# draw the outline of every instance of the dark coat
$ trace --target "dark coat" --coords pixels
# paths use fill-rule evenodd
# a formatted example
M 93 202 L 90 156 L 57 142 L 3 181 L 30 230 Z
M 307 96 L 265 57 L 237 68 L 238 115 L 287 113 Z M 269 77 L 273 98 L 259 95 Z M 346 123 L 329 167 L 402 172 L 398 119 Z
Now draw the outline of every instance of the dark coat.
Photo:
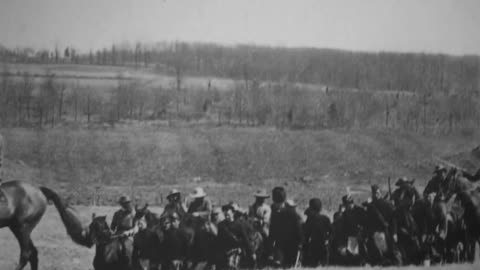
M 305 265 L 311 267 L 315 267 L 320 264 L 324 265 L 328 263 L 328 242 L 331 236 L 333 230 L 332 225 L 328 217 L 317 212 L 309 213 L 306 221 L 304 225 L 304 237 L 305 241 L 303 250 L 304 254 L 303 261 Z
M 366 210 L 356 205 L 351 209 L 347 208 L 343 214 L 342 219 L 341 218 L 342 224 L 343 230 L 342 230 L 346 237 L 355 237 L 359 236 L 361 232 L 365 229 L 366 223 Z
M 287 207 L 283 207 L 278 210 L 272 211 L 272 215 L 270 227 L 270 233 L 271 239 L 281 246 L 292 246 L 297 247 L 303 243 L 302 221 L 301 218 L 294 208 Z
M 164 234 L 165 238 L 164 239 L 164 243 L 166 247 L 164 256 L 167 261 L 180 260 L 184 259 L 187 255 L 188 243 L 188 236 L 183 229 L 169 228 L 171 229 L 166 230 Z
M 253 248 L 250 242 L 248 232 L 248 226 L 243 219 L 240 219 L 232 222 L 224 220 L 218 224 L 218 237 L 217 235 L 218 246 L 222 252 L 226 252 L 233 249 L 240 248 L 244 250 L 249 256 L 253 254 Z
M 332 225 L 328 217 L 319 213 L 313 213 L 308 216 L 306 221 L 304 225 L 304 234 L 305 244 L 308 244 L 310 247 L 315 248 L 320 247 L 324 247 L 325 243 L 329 239 L 332 232 Z
M 394 228 L 394 221 L 393 223 L 395 209 L 391 203 L 384 199 L 376 199 L 366 205 L 367 217 L 365 220 L 366 229 L 369 234 L 373 234 L 375 232 L 395 232 L 397 228 Z

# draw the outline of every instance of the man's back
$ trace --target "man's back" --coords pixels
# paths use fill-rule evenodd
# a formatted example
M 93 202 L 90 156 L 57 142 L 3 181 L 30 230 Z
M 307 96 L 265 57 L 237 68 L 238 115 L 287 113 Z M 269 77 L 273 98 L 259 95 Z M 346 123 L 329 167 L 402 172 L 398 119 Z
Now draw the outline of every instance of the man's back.
M 323 243 L 328 239 L 332 231 L 332 226 L 330 220 L 327 216 L 319 214 L 320 213 L 316 213 L 309 216 L 308 217 L 304 225 L 304 229 L 306 240 L 307 241 Z

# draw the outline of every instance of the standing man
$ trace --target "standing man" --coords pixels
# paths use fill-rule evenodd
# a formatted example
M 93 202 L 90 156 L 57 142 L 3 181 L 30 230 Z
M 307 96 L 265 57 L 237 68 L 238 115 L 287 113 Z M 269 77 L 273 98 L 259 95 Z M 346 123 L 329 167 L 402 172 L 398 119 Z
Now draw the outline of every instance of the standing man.
M 284 204 L 284 208 L 280 210 L 278 218 L 279 227 L 274 237 L 275 246 L 274 247 L 277 252 L 278 257 L 282 267 L 287 268 L 295 267 L 299 257 L 299 253 L 302 249 L 304 234 L 303 236 L 302 219 L 296 209 L 296 203 L 292 200 L 286 200 Z
M 320 265 L 324 266 L 328 264 L 328 249 L 329 241 L 332 231 L 332 226 L 329 218 L 321 213 L 322 209 L 322 201 L 318 198 L 314 198 L 309 201 L 309 206 L 305 212 L 307 219 L 304 225 L 305 244 L 304 245 L 304 264 L 308 267 L 317 267 Z
M 269 205 L 264 202 L 269 196 L 266 191 L 267 190 L 262 189 L 257 191 L 254 195 L 256 201 L 250 206 L 248 215 L 255 219 L 255 224 L 260 231 L 264 239 L 268 239 L 270 222 L 271 213 L 271 209 Z
M 251 262 L 255 262 L 256 260 L 252 245 L 249 240 L 248 234 L 245 226 L 242 220 L 235 220 L 234 208 L 230 203 L 222 207 L 225 217 L 225 219 L 218 224 L 218 235 L 217 239 L 219 244 L 219 249 L 222 253 L 221 258 L 220 269 L 238 269 L 241 257 L 245 258 Z M 245 254 L 241 253 L 245 252 Z
M 349 195 L 342 197 L 344 205 L 345 203 L 346 208 L 342 217 L 341 222 L 342 220 L 343 234 L 344 232 L 346 237 L 347 243 L 347 255 L 348 264 L 355 265 L 364 265 L 365 261 L 364 233 L 365 227 L 365 223 L 366 211 L 361 207 L 355 205 L 353 198 Z
M 380 189 L 378 185 L 371 185 L 371 191 L 372 193 L 371 202 L 364 203 L 367 210 L 366 229 L 368 245 L 369 260 L 372 265 L 387 265 L 392 263 L 394 246 L 393 245 L 393 240 L 392 235 L 397 232 L 395 227 L 394 229 L 394 209 L 393 205 L 383 198 Z M 398 265 L 401 262 L 394 262 Z

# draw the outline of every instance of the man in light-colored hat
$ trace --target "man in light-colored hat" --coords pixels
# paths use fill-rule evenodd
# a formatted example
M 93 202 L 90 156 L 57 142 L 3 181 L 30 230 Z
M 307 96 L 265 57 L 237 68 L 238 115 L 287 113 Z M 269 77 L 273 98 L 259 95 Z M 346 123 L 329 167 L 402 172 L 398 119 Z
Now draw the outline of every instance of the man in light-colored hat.
M 168 203 L 165 206 L 162 216 L 168 216 L 174 214 L 172 213 L 176 213 L 179 217 L 181 220 L 185 216 L 186 212 L 181 200 L 181 195 L 180 191 L 176 189 L 172 189 L 167 196 Z
M 271 196 L 267 193 L 265 189 L 260 189 L 253 194 L 255 198 L 255 202 L 249 207 L 249 216 L 254 218 L 256 226 L 259 228 L 263 235 L 264 239 L 268 238 L 269 231 L 271 211 L 270 205 L 266 204 L 265 200 Z
M 209 220 L 211 215 L 212 209 L 212 204 L 208 198 L 206 198 L 207 194 L 205 192 L 202 187 L 197 187 L 191 195 L 191 197 L 194 199 L 191 203 L 188 208 L 188 213 L 193 215 L 194 216 L 199 216 Z

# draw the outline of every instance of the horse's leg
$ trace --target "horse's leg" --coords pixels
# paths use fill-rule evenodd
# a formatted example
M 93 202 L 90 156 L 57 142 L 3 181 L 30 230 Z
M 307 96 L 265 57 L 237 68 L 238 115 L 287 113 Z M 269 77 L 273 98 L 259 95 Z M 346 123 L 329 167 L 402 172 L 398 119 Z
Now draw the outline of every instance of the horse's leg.
M 38 270 L 38 251 L 36 247 L 34 245 L 31 239 L 30 240 L 30 248 L 31 252 L 29 260 L 31 268 L 31 270 Z
M 30 232 L 25 230 L 24 226 L 19 226 L 13 225 L 9 227 L 12 232 L 16 238 L 19 244 L 20 248 L 20 253 L 19 262 L 16 268 L 14 269 L 18 270 L 22 270 L 31 259 L 32 252 L 31 247 L 33 247 L 33 245 L 31 245 Z M 38 258 L 37 260 L 37 267 L 38 265 Z M 34 270 L 33 267 L 32 265 L 32 270 Z

